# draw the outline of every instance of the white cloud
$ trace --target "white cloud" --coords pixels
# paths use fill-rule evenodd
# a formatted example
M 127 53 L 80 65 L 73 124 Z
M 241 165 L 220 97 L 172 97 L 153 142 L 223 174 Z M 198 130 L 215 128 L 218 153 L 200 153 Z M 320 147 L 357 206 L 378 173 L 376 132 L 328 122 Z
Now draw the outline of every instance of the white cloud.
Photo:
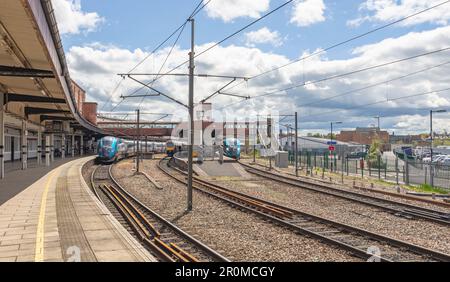
M 272 31 L 266 27 L 264 27 L 256 31 L 249 32 L 245 34 L 246 40 L 246 45 L 250 47 L 255 47 L 255 45 L 260 44 L 270 44 L 276 47 L 279 47 L 283 45 L 283 40 L 280 35 L 278 31 Z
M 232 21 L 237 18 L 242 17 L 258 18 L 261 14 L 269 9 L 270 0 L 221 0 L 217 1 L 211 1 L 205 9 L 209 17 L 223 20 L 224 22 L 228 22 Z
M 325 21 L 324 13 L 326 9 L 326 5 L 324 4 L 323 0 L 301 0 L 296 2 L 293 10 L 290 22 L 295 24 L 300 27 L 309 26 L 313 24 Z
M 71 47 L 67 54 L 67 58 L 71 76 L 87 90 L 89 98 L 99 102 L 101 109 L 105 102 L 109 100 L 112 92 L 117 83 L 120 79 L 116 73 L 126 72 L 148 55 L 148 53 L 139 49 L 129 50 L 111 46 L 105 46 L 97 43 L 84 46 Z M 231 45 L 226 47 L 217 47 L 196 59 L 196 73 L 250 76 L 259 72 L 257 65 L 262 69 L 269 69 L 275 67 L 280 63 L 287 63 L 288 59 L 283 56 L 265 53 L 255 48 L 240 47 Z M 158 89 L 187 104 L 187 78 L 176 78 L 168 76 L 160 79 L 154 86 Z M 196 83 L 196 102 L 201 100 L 229 82 L 229 80 L 208 78 L 197 78 Z M 143 106 L 144 110 L 152 111 L 173 112 L 182 115 L 186 113 L 176 104 L 162 97 L 154 99 L 147 99 Z M 170 48 L 166 48 L 158 52 L 147 60 L 135 72 L 153 73 L 158 71 L 168 53 Z M 188 59 L 188 51 L 176 47 L 163 71 L 167 71 Z M 112 98 L 113 103 L 118 103 L 122 94 L 128 94 L 140 88 L 140 85 L 127 78 Z M 272 80 L 263 82 L 258 86 L 254 86 L 254 91 L 260 91 L 268 86 L 281 87 L 283 83 L 289 82 L 284 75 L 276 73 L 268 77 Z M 141 99 L 132 99 L 126 101 L 118 110 L 126 110 L 135 109 L 139 103 Z M 218 96 L 213 99 L 213 103 L 219 102 L 228 103 L 237 100 L 229 97 Z M 198 53 L 209 47 L 214 43 L 197 46 Z M 148 82 L 152 77 L 140 77 Z M 108 105 L 104 110 L 109 110 L 112 105 Z
M 401 132 L 408 133 L 416 132 L 429 133 L 429 118 L 427 119 L 420 115 L 403 115 L 398 117 L 397 117 L 394 123 L 393 129 L 397 132 Z M 433 131 L 440 132 L 449 131 L 449 124 L 448 120 L 449 118 L 448 114 L 443 114 L 439 115 L 435 115 L 433 118 Z
M 55 15 L 58 23 L 58 27 L 61 34 L 78 34 L 82 32 L 91 32 L 95 31 L 100 23 L 104 22 L 104 19 L 95 12 L 90 12 L 90 13 L 82 11 L 81 4 L 81 0 L 52 0 L 52 3 L 55 10 Z
M 446 65 L 406 78 L 354 93 L 335 99 L 325 101 L 306 107 L 301 106 L 322 99 L 394 78 L 449 61 L 450 50 L 432 55 L 337 79 L 313 84 L 308 87 L 299 87 L 279 96 L 268 96 L 258 99 L 253 99 L 226 108 L 227 116 L 248 117 L 272 109 L 289 114 L 299 111 L 302 129 L 309 132 L 318 131 L 328 125 L 328 121 L 336 119 L 344 120 L 346 128 L 362 126 L 373 123 L 372 116 L 383 115 L 383 127 L 394 130 L 399 134 L 407 131 L 403 127 L 410 116 L 418 120 L 427 120 L 428 109 L 436 107 L 450 108 L 450 91 L 377 104 L 370 107 L 360 107 L 367 104 L 450 87 L 448 76 L 450 69 L 450 63 Z M 447 47 L 450 41 L 450 26 L 422 32 L 413 32 L 397 38 L 392 38 L 354 49 L 353 58 L 347 59 L 333 60 L 324 55 L 312 57 L 304 63 L 298 63 L 240 85 L 227 92 L 253 96 L 309 81 L 313 81 L 359 69 Z M 87 89 L 89 96 L 102 104 L 109 98 L 118 79 L 116 73 L 127 71 L 149 53 L 139 49 L 131 50 L 97 44 L 91 44 L 87 46 L 72 47 L 67 54 L 68 62 L 72 77 Z M 232 46 L 216 47 L 196 59 L 196 72 L 201 73 L 243 76 L 252 76 L 288 63 L 289 59 L 282 55 L 264 52 L 256 48 Z M 187 103 L 187 79 L 167 76 L 158 81 L 155 87 Z M 207 96 L 226 84 L 228 80 L 197 77 L 195 87 L 196 102 Z M 186 113 L 177 105 L 163 98 L 149 99 L 143 105 L 143 110 L 167 112 L 175 112 L 185 117 Z M 165 48 L 149 58 L 136 72 L 153 72 L 158 70 L 169 50 Z M 186 60 L 189 51 L 176 47 L 165 69 L 167 70 Z M 113 97 L 113 102 L 120 102 L 120 94 L 127 94 L 140 87 L 135 83 L 127 79 Z M 236 97 L 217 96 L 212 101 L 216 108 L 241 101 Z M 135 110 L 140 99 L 126 101 L 118 110 Z M 450 129 L 450 119 L 442 119 L 438 128 Z M 426 131 L 426 121 L 412 127 L 417 131 Z M 196 47 L 198 53 L 214 43 L 211 43 Z M 399 120 L 399 115 L 405 118 Z
M 360 7 L 360 11 L 367 12 L 367 15 L 363 15 L 346 23 L 350 26 L 358 26 L 367 21 L 388 22 L 397 20 L 416 13 L 441 3 L 444 1 L 440 0 L 429 0 L 425 1 L 421 0 L 366 0 Z M 438 7 L 411 18 L 401 23 L 401 25 L 406 26 L 424 23 L 431 23 L 439 25 L 447 25 L 450 18 L 450 4 L 446 4 Z

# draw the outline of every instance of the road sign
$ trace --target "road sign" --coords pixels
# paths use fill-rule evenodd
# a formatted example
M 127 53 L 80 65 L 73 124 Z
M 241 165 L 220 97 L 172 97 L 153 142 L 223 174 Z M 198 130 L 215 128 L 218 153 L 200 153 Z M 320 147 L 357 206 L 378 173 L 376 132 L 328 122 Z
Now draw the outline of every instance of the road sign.
M 329 151 L 333 152 L 334 150 L 335 152 L 335 147 L 333 146 L 329 146 Z
M 333 145 L 337 145 L 337 141 L 329 141 L 328 140 L 327 145 L 331 145 L 329 146 Z

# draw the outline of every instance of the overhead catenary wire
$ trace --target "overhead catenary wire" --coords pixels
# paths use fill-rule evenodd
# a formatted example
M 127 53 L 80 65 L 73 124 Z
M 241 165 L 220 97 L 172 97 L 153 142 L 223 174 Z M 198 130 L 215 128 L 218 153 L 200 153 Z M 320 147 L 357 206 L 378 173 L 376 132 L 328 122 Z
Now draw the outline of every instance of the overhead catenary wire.
M 362 38 L 366 36 L 402 22 L 422 14 L 439 7 L 444 5 L 450 3 L 450 0 L 445 1 L 417 12 L 409 15 L 402 18 L 368 31 L 345 40 L 325 48 L 319 50 L 301 58 L 294 60 L 285 64 L 263 72 L 253 76 L 248 79 L 252 80 L 273 72 L 277 71 L 284 68 L 299 62 L 304 61 L 310 58 L 321 54 L 351 42 L 358 39 Z M 244 82 L 240 82 L 227 89 L 228 91 L 242 84 Z
M 255 20 L 243 27 L 238 30 L 227 36 L 223 39 L 212 45 L 206 49 L 195 55 L 194 58 L 195 59 L 211 50 L 216 47 L 245 30 L 262 20 L 283 8 L 289 4 L 295 1 L 296 0 L 290 0 L 288 1 L 283 3 L 264 15 Z M 189 62 L 189 60 L 187 60 L 182 63 L 171 69 L 162 75 L 162 76 L 167 75 L 178 69 Z M 148 85 L 152 84 L 153 83 L 159 79 L 160 78 L 156 78 L 148 83 Z M 140 90 L 143 89 L 142 87 Z
M 253 96 L 249 99 L 255 99 L 270 96 L 277 95 L 281 95 L 279 94 L 285 95 L 287 91 L 306 86 L 340 78 L 367 71 L 387 66 L 423 57 L 450 50 L 450 47 L 440 49 L 420 54 L 397 60 L 389 62 L 368 67 L 348 72 L 327 77 L 312 81 L 305 82 L 284 88 L 264 93 L 259 95 Z M 245 101 L 240 101 L 226 105 L 220 108 L 221 109 L 244 102 Z
M 155 48 L 146 56 L 132 68 L 127 72 L 130 73 L 137 69 L 140 65 L 141 65 L 166 43 L 168 41 L 184 26 L 185 26 L 185 23 L 180 26 L 162 42 Z M 103 110 L 111 101 L 118 89 L 120 87 L 124 80 L 124 78 L 122 78 L 116 86 L 110 96 L 108 101 L 102 106 L 101 110 Z
M 447 88 L 435 90 L 424 92 L 408 95 L 399 97 L 386 99 L 366 104 L 350 107 L 342 109 L 338 109 L 330 111 L 322 112 L 315 114 L 303 115 L 302 118 L 309 117 L 322 116 L 333 113 L 345 111 L 350 111 L 364 108 L 376 105 L 385 103 L 390 102 L 417 97 L 439 93 L 447 91 L 450 91 L 450 87 L 448 88 Z M 313 121 L 303 120 L 303 122 L 315 122 Z
M 129 73 L 133 72 L 135 70 L 140 66 L 149 58 L 154 54 L 163 46 L 176 34 L 182 29 L 184 29 L 186 25 L 188 20 L 186 20 L 177 28 L 164 40 L 146 56 L 140 61 L 132 68 L 127 72 Z M 202 6 L 203 0 L 200 0 L 196 7 L 189 17 L 190 18 L 194 16 L 199 13 L 202 9 L 206 7 L 212 0 L 210 0 Z M 123 82 L 124 80 L 125 79 L 121 79 L 111 94 L 109 100 L 103 105 L 101 109 L 103 110 L 106 106 L 106 105 L 110 103 L 114 95 Z M 118 107 L 116 106 L 115 105 L 114 109 Z
M 129 73 L 133 72 L 135 70 L 141 65 L 153 54 L 169 41 L 170 39 L 182 29 L 184 29 L 188 20 L 185 20 L 183 23 L 162 42 L 149 54 L 141 61 L 134 67 L 127 73 Z M 192 17 L 202 10 L 211 0 L 209 1 L 200 8 L 200 7 L 204 0 L 200 0 L 196 7 L 189 17 L 190 18 Z
M 166 57 L 157 74 L 156 77 L 160 77 L 159 76 L 161 72 L 171 55 L 183 32 L 187 24 L 187 21 L 186 21 L 183 26 L 178 35 Z M 133 97 L 135 95 L 141 90 L 146 87 L 144 86 L 135 91 L 129 95 L 129 97 Z M 138 106 L 139 109 L 147 96 L 143 95 L 141 100 Z M 125 99 L 123 99 L 111 110 L 113 111 L 121 105 Z M 147 86 L 153 86 L 153 83 L 151 83 Z M 128 73 L 128 74 L 129 75 L 131 72 Z M 122 75 L 123 77 L 125 76 L 123 75 Z
M 307 107 L 323 102 L 346 96 L 355 93 L 375 87 L 381 85 L 406 78 L 409 77 L 437 68 L 450 64 L 450 61 L 448 61 L 443 63 L 436 65 L 431 66 L 408 74 L 391 79 L 380 82 L 363 87 L 344 92 L 340 94 L 318 100 L 308 103 L 303 104 L 296 106 L 299 108 Z
M 189 20 L 196 16 L 199 12 L 205 8 L 212 0 L 207 1 L 206 3 L 201 6 L 203 2 L 203 0 L 201 0 L 195 9 L 189 17 L 184 23 L 176 39 L 164 61 L 157 74 L 154 81 L 150 84 L 152 85 L 160 76 L 163 69 L 171 55 L 176 45 L 179 41 L 182 34 Z M 144 96 L 141 102 L 140 101 L 139 108 L 145 98 Z M 136 91 L 130 95 L 132 95 L 138 92 Z M 129 75 L 133 70 L 128 73 Z
M 196 10 L 196 11 L 193 12 L 189 18 L 189 19 L 193 18 L 202 10 L 213 0 L 208 0 L 207 2 L 200 7 L 200 4 L 204 2 L 205 1 L 201 1 L 198 6 Z
M 163 63 L 160 68 L 156 77 L 157 78 L 159 77 L 162 71 L 171 55 L 172 55 L 173 51 L 178 43 L 185 28 L 187 24 L 187 22 L 186 22 L 183 27 L 180 31 L 177 38 L 176 39 L 172 46 Z M 144 96 L 139 104 L 138 108 L 140 108 L 145 99 L 145 97 Z
M 298 107 L 306 107 L 318 104 L 322 102 L 329 101 L 334 99 L 343 97 L 351 94 L 361 92 L 359 91 L 367 90 L 372 88 L 399 80 L 416 75 L 422 73 L 426 72 L 430 70 L 444 66 L 450 64 L 450 61 L 446 61 L 446 62 L 436 65 L 431 66 L 411 73 L 387 80 L 365 86 L 364 87 L 351 90 L 329 97 L 321 99 L 308 103 L 299 105 Z

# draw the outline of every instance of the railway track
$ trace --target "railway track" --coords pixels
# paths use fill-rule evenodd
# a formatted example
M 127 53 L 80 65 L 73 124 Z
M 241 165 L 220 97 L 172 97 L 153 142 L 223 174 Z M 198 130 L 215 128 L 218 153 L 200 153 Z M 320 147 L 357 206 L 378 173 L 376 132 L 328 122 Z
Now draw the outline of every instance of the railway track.
M 413 205 L 390 200 L 365 194 L 354 192 L 332 187 L 317 183 L 313 183 L 308 181 L 274 173 L 253 167 L 253 166 L 246 164 L 240 163 L 249 173 L 280 183 L 332 196 L 351 201 L 375 207 L 406 218 L 419 218 L 425 220 L 434 222 L 445 225 L 450 225 L 450 213 L 447 213 L 436 210 L 420 207 Z
M 450 256 L 446 254 L 385 236 L 309 214 L 267 201 L 253 197 L 249 195 L 230 190 L 225 187 L 208 182 L 204 180 L 194 177 L 194 189 L 202 193 L 224 202 L 235 208 L 258 215 L 258 216 L 275 224 L 289 229 L 300 234 L 315 238 L 332 245 L 345 250 L 361 258 L 368 260 L 376 260 L 389 262 L 400 261 L 450 261 Z M 166 158 L 159 162 L 159 169 L 175 180 L 183 184 L 187 184 L 186 177 L 186 173 L 177 168 L 172 166 Z
M 228 262 L 229 260 L 223 256 L 188 234 L 143 204 L 136 198 L 125 190 L 114 178 L 111 171 L 112 165 L 100 166 L 95 169 L 91 176 L 91 185 L 95 194 L 113 214 L 125 228 L 127 228 L 150 252 L 156 256 L 158 260 L 166 262 Z

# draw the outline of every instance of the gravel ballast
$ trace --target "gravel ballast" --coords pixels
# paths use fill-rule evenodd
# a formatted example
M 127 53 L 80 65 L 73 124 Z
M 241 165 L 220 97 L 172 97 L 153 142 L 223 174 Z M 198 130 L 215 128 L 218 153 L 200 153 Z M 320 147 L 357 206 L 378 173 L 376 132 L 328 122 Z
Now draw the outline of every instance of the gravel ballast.
M 356 186 L 361 187 L 369 188 L 371 183 L 374 181 L 366 178 L 363 179 L 349 178 L 344 174 L 344 185 L 341 181 L 341 175 L 332 175 L 332 182 L 329 181 L 329 176 L 322 180 L 321 174 L 310 176 L 305 176 L 303 172 L 299 172 L 299 179 L 303 179 L 310 182 L 314 182 L 320 184 L 324 184 L 334 188 L 356 192 L 380 198 L 421 207 L 449 213 L 450 212 L 450 208 L 434 204 L 416 200 L 397 197 L 381 193 L 373 192 L 369 190 L 362 190 L 353 188 L 353 181 L 355 182 Z M 396 193 L 396 188 L 383 186 L 375 183 L 374 186 L 374 190 Z M 294 172 L 287 169 L 277 169 L 271 172 L 295 178 Z M 259 159 L 255 167 L 257 169 L 267 169 L 269 168 L 262 164 Z M 249 165 L 254 165 L 252 160 L 244 159 L 240 161 Z M 402 193 L 404 193 L 403 189 Z
M 233 181 L 219 179 L 214 182 L 231 189 L 262 199 L 315 215 L 384 235 L 450 254 L 450 228 L 446 226 L 424 220 L 410 219 L 403 218 L 372 207 L 331 196 L 288 185 L 278 183 L 253 175 L 251 180 L 246 180 L 242 179 Z
M 296 234 L 289 230 L 272 224 L 254 215 L 240 211 L 212 198 L 194 191 L 194 210 L 190 213 L 185 213 L 186 203 L 186 187 L 167 176 L 157 168 L 158 160 L 145 160 L 141 167 L 162 186 L 164 190 L 157 190 L 143 175 L 134 175 L 132 170 L 134 166 L 131 161 L 126 160 L 115 165 L 113 169 L 114 177 L 130 192 L 151 208 L 176 224 L 181 228 L 218 251 L 233 261 L 352 261 L 360 261 L 360 259 L 352 256 L 346 252 L 313 239 Z

